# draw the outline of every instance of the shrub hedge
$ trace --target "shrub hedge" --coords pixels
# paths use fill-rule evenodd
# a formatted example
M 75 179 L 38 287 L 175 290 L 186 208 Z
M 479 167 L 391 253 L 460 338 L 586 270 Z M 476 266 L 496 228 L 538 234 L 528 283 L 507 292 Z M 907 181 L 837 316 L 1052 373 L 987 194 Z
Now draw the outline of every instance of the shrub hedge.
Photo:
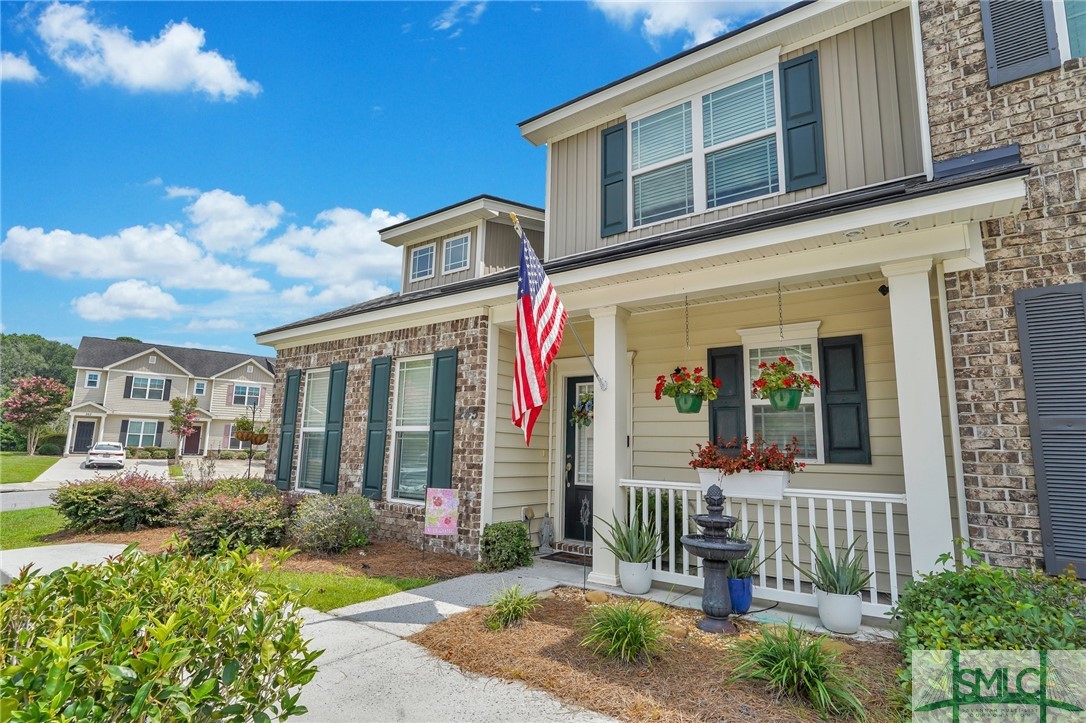
M 67 527 L 78 530 L 101 529 L 118 529 L 128 531 L 150 527 L 161 527 L 170 524 L 180 498 L 174 489 L 157 478 L 133 471 L 106 479 L 64 484 L 50 496 L 57 509 L 67 520 Z
M 223 543 L 232 549 L 241 546 L 276 546 L 282 541 L 287 522 L 283 505 L 278 497 L 255 498 L 249 495 L 233 496 L 222 494 L 212 494 L 207 496 L 192 498 L 181 504 L 177 517 L 177 522 L 184 532 L 192 553 L 204 555 L 214 553 Z
M 516 567 L 533 565 L 532 550 L 526 526 L 519 522 L 502 522 L 485 525 L 481 540 L 481 560 L 478 567 L 483 571 L 492 572 L 508 570 Z
M 15 721 L 195 720 L 262 721 L 306 713 L 297 703 L 301 687 L 315 676 L 318 651 L 310 651 L 304 638 L 296 593 L 258 579 L 262 564 L 248 561 L 249 549 L 200 558 L 174 551 L 155 556 L 138 554 L 131 547 L 120 556 L 97 566 L 66 567 L 45 576 L 24 570 L 0 595 L 0 719 Z
M 290 536 L 293 544 L 303 550 L 313 552 L 340 552 L 348 549 L 366 546 L 376 525 L 375 515 L 368 499 L 356 494 L 342 496 L 320 495 L 306 495 L 299 502 L 292 518 Z
M 44 444 L 40 444 L 37 449 L 37 454 L 45 456 L 60 456 L 63 452 L 61 447 L 51 443 L 46 443 Z

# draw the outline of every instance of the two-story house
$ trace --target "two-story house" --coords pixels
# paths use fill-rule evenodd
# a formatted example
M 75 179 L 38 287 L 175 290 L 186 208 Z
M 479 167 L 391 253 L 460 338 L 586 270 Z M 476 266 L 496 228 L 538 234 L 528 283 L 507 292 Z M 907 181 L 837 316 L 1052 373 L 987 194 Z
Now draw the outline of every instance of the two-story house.
M 170 399 L 174 397 L 196 398 L 198 402 L 196 432 L 185 439 L 183 455 L 201 455 L 224 450 L 240 450 L 246 444 L 234 438 L 234 420 L 240 416 L 255 417 L 258 426 L 268 425 L 269 396 L 274 380 L 274 358 L 83 336 L 75 357 L 76 380 L 71 407 L 66 455 L 84 453 L 94 444 L 101 441 L 119 441 L 127 447 L 160 447 L 176 449 L 178 440 L 169 432 Z
M 569 333 L 549 376 L 550 399 L 528 446 L 510 419 L 517 286 L 513 269 L 442 284 L 443 242 L 463 231 L 451 226 L 423 231 L 420 224 L 453 212 L 450 208 L 390 230 L 405 246 L 405 292 L 264 332 L 256 338 L 278 350 L 272 422 L 280 425 L 266 473 L 283 487 L 306 486 L 326 492 L 360 489 L 386 511 L 385 534 L 421 538 L 420 487 L 454 485 L 467 502 L 454 549 L 473 555 L 483 523 L 551 514 L 559 538 L 591 547 L 593 580 L 615 584 L 616 560 L 580 522 L 582 511 L 607 520 L 612 513 L 654 515 L 666 540 L 652 570 L 658 582 L 700 585 L 700 570 L 675 544 L 702 503 L 689 451 L 701 440 L 751 435 L 782 443 L 798 438 L 807 467 L 780 501 L 732 498 L 728 507 L 774 551 L 755 583 L 761 597 L 813 605 L 810 587 L 792 564 L 816 535 L 829 545 L 858 538 L 874 576 L 864 596 L 865 613 L 884 613 L 913 572 L 930 570 L 972 526 L 975 498 L 966 497 L 958 414 L 970 383 L 953 349 L 945 279 L 966 278 L 985 267 L 991 229 L 1020 213 L 1030 172 L 1009 134 L 991 133 L 975 145 L 953 132 L 932 151 L 946 124 L 970 117 L 961 86 L 951 83 L 944 121 L 929 123 L 930 78 L 944 72 L 938 52 L 922 49 L 921 10 L 905 0 L 873 0 L 864 3 L 802 2 L 527 119 L 519 127 L 526 141 L 547 148 L 546 213 L 542 242 L 544 266 L 606 385 L 600 383 Z M 795 410 L 776 410 L 747 392 L 759 362 L 784 354 L 823 381 Z M 722 382 L 720 397 L 697 413 L 683 414 L 654 396 L 655 378 L 683 365 L 702 366 Z M 592 425 L 574 424 L 572 406 L 587 392 L 595 399 Z M 412 290 L 412 277 L 432 284 Z

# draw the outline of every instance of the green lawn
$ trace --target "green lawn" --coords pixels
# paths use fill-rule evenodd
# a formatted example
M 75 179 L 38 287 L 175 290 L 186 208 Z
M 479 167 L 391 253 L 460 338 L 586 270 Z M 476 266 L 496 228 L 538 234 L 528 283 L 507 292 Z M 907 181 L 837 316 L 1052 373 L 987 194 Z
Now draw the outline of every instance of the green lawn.
M 0 512 L 0 550 L 39 546 L 49 544 L 38 540 L 41 536 L 57 532 L 63 528 L 64 518 L 51 507 Z
M 176 479 L 183 479 L 184 477 L 183 469 L 181 465 L 172 465 L 171 463 L 168 467 L 170 477 Z
M 0 452 L 0 483 L 9 483 L 28 482 L 32 481 L 43 472 L 61 459 L 60 457 L 46 456 L 39 456 L 29 457 L 23 452 L 7 452 Z
M 404 578 L 374 578 L 362 576 L 352 576 L 323 573 L 280 572 L 263 573 L 262 577 L 269 582 L 297 586 L 303 593 L 301 602 L 304 606 L 324 611 L 374 599 L 398 592 L 412 589 L 433 583 L 434 579 Z

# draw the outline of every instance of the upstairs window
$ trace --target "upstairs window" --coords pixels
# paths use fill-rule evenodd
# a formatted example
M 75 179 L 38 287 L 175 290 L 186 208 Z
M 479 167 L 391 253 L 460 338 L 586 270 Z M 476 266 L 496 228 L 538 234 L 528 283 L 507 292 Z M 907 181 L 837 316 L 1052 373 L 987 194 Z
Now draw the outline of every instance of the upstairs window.
M 165 379 L 160 378 L 132 377 L 131 399 L 163 400 L 164 396 L 165 384 Z
M 85 388 L 98 388 L 100 376 L 99 373 L 93 373 L 87 372 L 85 379 Z
M 410 281 L 414 282 L 434 277 L 435 255 L 436 244 L 428 244 L 411 250 L 410 265 Z
M 260 387 L 253 385 L 235 385 L 232 400 L 232 405 L 254 406 L 258 406 L 260 398 Z
M 467 269 L 470 263 L 470 237 L 467 233 L 444 241 L 443 248 L 443 273 L 448 274 Z
M 206 393 L 206 381 L 196 381 L 194 385 L 194 396 L 204 396 Z

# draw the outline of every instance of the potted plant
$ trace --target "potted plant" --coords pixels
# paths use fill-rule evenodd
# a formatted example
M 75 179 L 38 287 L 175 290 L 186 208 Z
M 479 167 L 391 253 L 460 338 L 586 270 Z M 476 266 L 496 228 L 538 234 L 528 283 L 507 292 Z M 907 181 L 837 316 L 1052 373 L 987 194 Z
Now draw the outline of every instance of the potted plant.
M 807 543 L 803 544 L 812 553 L 813 567 L 807 570 L 789 559 L 790 563 L 811 580 L 815 590 L 819 615 L 822 625 L 833 632 L 851 634 L 858 632 L 862 621 L 861 593 L 873 574 L 864 570 L 863 550 L 856 550 L 858 537 L 846 548 L 837 548 L 836 553 L 829 551 L 816 536 L 814 547 Z
M 261 426 L 252 430 L 250 438 L 251 445 L 255 446 L 259 446 L 267 443 L 269 436 L 265 426 Z
M 749 611 L 753 595 L 753 576 L 766 561 L 775 554 L 779 546 L 760 559 L 760 552 L 763 540 L 761 534 L 752 540 L 753 524 L 748 530 L 745 540 L 751 542 L 751 548 L 745 557 L 730 562 L 728 580 L 729 591 L 732 603 L 733 612 L 737 614 L 744 614 Z
M 691 373 L 686 366 L 676 367 L 669 375 L 660 375 L 657 379 L 655 396 L 658 401 L 664 396 L 673 398 L 677 410 L 681 413 L 699 413 L 704 401 L 711 401 L 717 399 L 720 380 L 704 375 L 704 368 L 696 367 Z
M 692 459 L 688 464 L 699 472 L 703 494 L 714 484 L 719 485 L 727 496 L 750 499 L 781 500 L 790 482 L 790 476 L 803 470 L 806 463 L 795 461 L 801 450 L 796 436 L 782 450 L 777 443 L 768 444 L 757 434 L 753 443 L 745 436 L 722 445 L 720 440 L 696 445 L 697 451 L 691 451 Z
M 630 594 L 643 594 L 649 591 L 652 581 L 650 563 L 659 553 L 661 543 L 654 523 L 643 524 L 639 519 L 631 523 L 620 520 L 614 514 L 612 523 L 601 520 L 607 526 L 607 530 L 601 534 L 602 543 L 615 555 L 619 562 L 620 585 L 624 591 Z
M 234 437 L 240 441 L 250 441 L 253 434 L 254 426 L 254 422 L 246 416 L 240 416 L 234 419 Z
M 582 427 L 586 427 L 590 426 L 593 420 L 593 391 L 586 391 L 580 395 L 571 412 L 570 423 L 576 426 Z
M 794 410 L 798 408 L 804 393 L 810 393 L 812 389 L 820 386 L 819 381 L 811 374 L 797 371 L 794 363 L 787 356 L 780 356 L 777 361 L 770 363 L 764 361 L 758 364 L 759 377 L 752 382 L 752 394 L 755 398 L 768 399 L 773 408 L 779 410 Z

